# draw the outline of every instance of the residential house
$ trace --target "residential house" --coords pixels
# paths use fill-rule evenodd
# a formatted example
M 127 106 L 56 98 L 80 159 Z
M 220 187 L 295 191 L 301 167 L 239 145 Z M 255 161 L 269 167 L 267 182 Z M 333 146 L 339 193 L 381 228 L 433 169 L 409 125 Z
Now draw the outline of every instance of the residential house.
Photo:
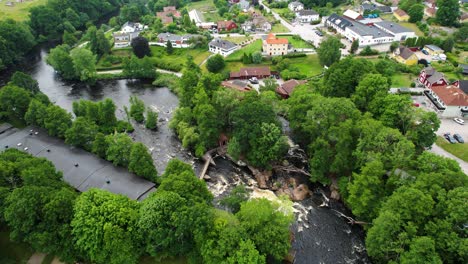
M 139 31 L 141 31 L 148 28 L 148 27 L 142 24 L 138 23 L 131 22 L 127 22 L 122 26 L 120 31 L 124 33 L 133 33 Z
M 339 16 L 336 14 L 331 14 L 325 22 L 325 26 L 330 27 L 334 29 L 340 34 L 344 36 L 351 42 L 358 39 L 359 47 L 368 46 L 380 44 L 385 44 L 392 43 L 395 39 L 394 35 L 390 34 L 379 28 L 373 25 L 365 25 L 355 21 Z
M 288 53 L 288 48 L 289 44 L 288 39 L 284 38 L 278 38 L 272 33 L 270 33 L 263 42 L 263 51 L 266 55 L 271 56 L 273 56 L 284 55 Z
M 438 86 L 447 86 L 449 83 L 446 79 L 444 75 L 441 73 L 436 71 L 433 67 L 427 67 L 422 70 L 421 71 L 419 76 L 418 79 L 419 82 L 429 89 Z
M 180 18 L 181 16 L 180 12 L 176 10 L 176 7 L 174 6 L 166 6 L 168 7 L 164 7 L 162 12 L 157 12 L 157 17 L 160 18 L 163 24 L 166 25 L 174 22 L 173 18 Z
M 320 16 L 316 11 L 312 10 L 300 10 L 296 12 L 296 19 L 298 22 L 305 23 L 309 23 L 314 21 L 318 21 L 320 20 Z
M 437 112 L 443 117 L 450 118 L 454 117 L 458 117 L 468 115 L 468 95 L 461 89 L 455 86 L 451 85 L 445 85 L 443 86 L 435 86 L 430 89 L 425 91 L 426 96 L 435 104 L 439 111 Z
M 234 29 L 238 28 L 237 24 L 234 22 L 230 20 L 226 21 L 218 21 L 217 23 L 217 27 L 218 31 L 230 31 Z
M 443 54 L 444 54 L 444 50 L 439 47 L 435 45 L 425 45 L 424 48 L 429 54 L 429 55 L 433 56 L 437 56 Z
M 425 6 L 429 8 L 435 8 L 436 6 L 436 4 L 437 0 L 425 0 L 424 3 Z
M 394 54 L 397 61 L 408 66 L 415 65 L 418 63 L 418 58 L 415 53 L 408 48 L 406 47 L 400 46 L 395 52 Z
M 290 9 L 292 12 L 296 12 L 300 10 L 303 10 L 304 9 L 304 5 L 300 2 L 296 1 L 294 1 L 288 4 L 289 11 Z
M 435 7 L 426 7 L 424 10 L 424 14 L 429 17 L 435 17 L 437 11 Z
M 292 79 L 285 82 L 279 86 L 277 87 L 276 92 L 279 95 L 284 99 L 285 99 L 289 98 L 296 86 L 306 83 L 308 81 L 303 80 L 297 81 L 299 80 Z
M 237 50 L 239 46 L 229 41 L 217 38 L 219 39 L 217 39 L 212 40 L 209 44 L 209 51 L 216 54 L 219 54 L 225 57 Z
M 362 20 L 363 18 L 363 16 L 357 12 L 349 9 L 348 9 L 343 13 L 343 17 L 349 19 L 358 21 L 356 20 Z
M 379 28 L 387 33 L 388 33 L 394 36 L 394 41 L 403 41 L 409 38 L 413 38 L 417 37 L 416 33 L 412 30 L 402 26 L 396 23 L 388 21 L 380 21 L 382 22 L 378 22 L 374 23 L 375 27 Z
M 249 1 L 245 0 L 240 0 L 238 3 L 240 10 L 248 10 L 250 6 L 250 5 Z
M 130 46 L 131 42 L 131 40 L 139 36 L 140 32 L 144 31 L 143 30 L 148 28 L 148 26 L 139 23 L 127 22 L 122 26 L 122 27 L 120 31 L 116 32 L 113 33 L 114 43 L 114 47 L 117 48 L 121 48 Z
M 232 81 L 223 81 L 221 84 L 221 86 L 242 92 L 246 92 L 251 90 L 251 87 L 248 86 L 248 83 L 238 80 L 234 80 Z
M 114 43 L 114 47 L 117 48 L 121 48 L 130 46 L 131 39 L 130 38 L 130 33 L 119 32 L 115 32 L 114 34 L 113 32 Z
M 269 78 L 272 74 L 269 67 L 265 66 L 263 67 L 255 67 L 241 68 L 239 72 L 231 72 L 230 75 L 230 79 L 250 79 L 254 77 L 258 79 Z
M 261 16 L 257 16 L 253 18 L 252 19 L 252 20 L 247 21 L 243 24 L 242 25 L 242 29 L 247 32 L 251 31 L 252 32 L 259 31 L 263 32 L 267 32 L 271 31 L 272 26 L 271 24 L 265 17 Z
M 382 13 L 392 13 L 392 11 L 391 7 L 387 6 L 382 6 L 374 4 L 370 2 L 366 1 L 360 7 L 360 13 L 363 15 L 367 13 L 373 13 L 377 11 L 377 12 Z
M 461 89 L 464 93 L 468 95 L 468 80 L 459 80 L 451 84 Z
M 393 14 L 394 16 L 395 17 L 396 17 L 398 21 L 408 21 L 410 17 L 409 16 L 404 10 L 398 8 L 398 9 L 395 10 Z
M 198 35 L 187 34 L 185 35 L 177 35 L 170 33 L 159 33 L 157 37 L 157 45 L 162 46 L 166 46 L 168 41 L 171 42 L 173 48 L 186 48 L 190 47 L 190 43 L 189 43 L 191 39 L 197 37 Z

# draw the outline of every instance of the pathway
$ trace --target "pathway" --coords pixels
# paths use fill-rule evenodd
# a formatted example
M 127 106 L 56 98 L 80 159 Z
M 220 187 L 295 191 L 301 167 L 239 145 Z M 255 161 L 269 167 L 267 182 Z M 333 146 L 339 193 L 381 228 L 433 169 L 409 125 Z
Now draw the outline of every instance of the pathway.
M 97 71 L 97 74 L 120 74 L 124 70 L 118 69 L 114 70 L 102 71 Z M 178 72 L 176 72 L 160 69 L 156 69 L 156 71 L 161 73 L 172 74 L 178 77 L 182 77 L 182 73 Z
M 436 154 L 453 159 L 456 161 L 457 161 L 461 168 L 464 173 L 468 175 L 468 163 L 453 155 L 449 153 L 437 145 L 435 144 L 434 143 L 432 147 L 429 151 Z
M 29 259 L 27 262 L 27 264 L 41 264 L 44 259 L 46 256 L 46 254 L 42 253 L 34 253 Z

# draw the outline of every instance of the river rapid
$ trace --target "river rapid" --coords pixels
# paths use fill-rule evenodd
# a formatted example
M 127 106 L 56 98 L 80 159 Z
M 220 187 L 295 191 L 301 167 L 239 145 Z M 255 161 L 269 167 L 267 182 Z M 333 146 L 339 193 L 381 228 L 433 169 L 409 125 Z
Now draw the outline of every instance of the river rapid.
M 187 150 L 183 149 L 180 142 L 168 126 L 169 121 L 178 105 L 178 98 L 168 88 L 156 88 L 136 80 L 119 80 L 99 81 L 96 86 L 91 87 L 84 84 L 64 81 L 55 73 L 52 67 L 46 64 L 45 59 L 48 51 L 48 47 L 40 47 L 28 57 L 28 62 L 19 66 L 21 70 L 31 74 L 39 83 L 40 88 L 53 102 L 72 113 L 72 103 L 77 100 L 82 99 L 97 101 L 108 98 L 113 100 L 117 107 L 117 117 L 125 119 L 124 106 L 129 106 L 129 99 L 133 94 L 143 100 L 147 106 L 159 112 L 158 131 L 148 131 L 144 125 L 133 123 L 135 130 L 131 135 L 134 140 L 144 143 L 150 150 L 159 173 L 163 172 L 169 160 L 173 158 L 178 158 L 191 164 L 197 173 L 201 170 L 202 162 L 194 157 Z M 325 190 L 317 186 L 309 185 L 313 193 L 312 197 L 300 202 L 293 203 L 296 220 L 292 228 L 294 236 L 293 246 L 294 254 L 294 263 L 305 264 L 370 263 L 365 251 L 362 228 L 355 226 L 350 226 L 345 219 L 341 218 L 337 211 L 351 215 L 341 203 L 330 201 L 328 209 L 320 207 L 324 199 L 322 194 Z M 254 187 L 256 183 L 254 178 L 248 169 L 240 167 L 228 160 L 221 158 L 215 158 L 216 166 L 210 166 L 207 173 L 211 178 L 207 183 L 210 190 L 215 196 L 215 202 L 229 193 L 236 184 L 245 184 L 251 190 L 255 196 L 274 199 L 275 195 L 270 190 L 260 190 Z M 4 83 L 7 77 L 2 77 Z

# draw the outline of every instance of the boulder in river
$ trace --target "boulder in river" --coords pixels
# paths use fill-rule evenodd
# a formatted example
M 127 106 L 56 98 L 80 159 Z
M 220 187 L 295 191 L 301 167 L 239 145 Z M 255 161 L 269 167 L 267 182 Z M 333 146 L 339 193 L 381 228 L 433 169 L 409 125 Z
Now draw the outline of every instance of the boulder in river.
M 291 197 L 293 201 L 301 201 L 305 199 L 310 196 L 310 191 L 307 185 L 303 184 L 301 184 L 295 188 L 292 193 Z

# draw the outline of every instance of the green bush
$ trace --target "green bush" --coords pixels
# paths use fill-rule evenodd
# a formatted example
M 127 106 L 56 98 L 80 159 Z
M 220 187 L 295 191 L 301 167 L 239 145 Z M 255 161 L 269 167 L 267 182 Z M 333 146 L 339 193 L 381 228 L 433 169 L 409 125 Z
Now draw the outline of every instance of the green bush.
M 293 58 L 304 57 L 308 56 L 304 53 L 289 53 L 282 56 L 285 58 Z

